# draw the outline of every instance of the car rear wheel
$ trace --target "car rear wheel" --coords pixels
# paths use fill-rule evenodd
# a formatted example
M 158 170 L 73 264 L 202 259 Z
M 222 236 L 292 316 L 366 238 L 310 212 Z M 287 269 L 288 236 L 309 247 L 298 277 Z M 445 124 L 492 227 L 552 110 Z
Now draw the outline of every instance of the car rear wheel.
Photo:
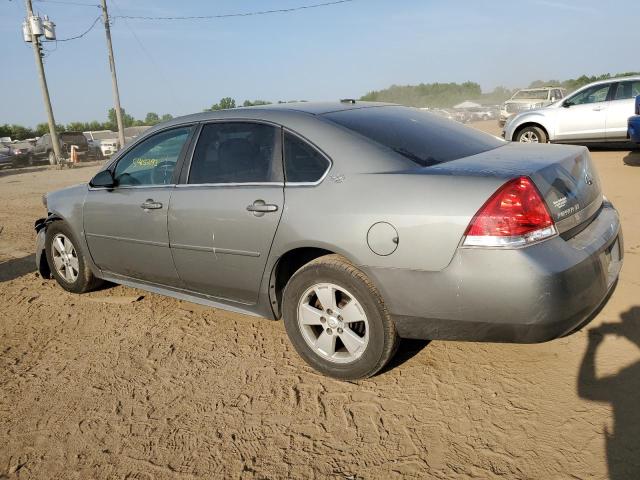
M 516 140 L 517 142 L 526 143 L 547 143 L 547 137 L 545 133 L 541 128 L 533 126 L 529 126 L 524 128 L 517 133 Z
M 57 164 L 57 160 L 54 152 L 52 151 L 51 150 L 48 154 L 48 160 L 50 165 L 55 165 Z
M 379 371 L 395 353 L 398 343 L 398 337 L 393 323 L 377 290 L 364 273 L 339 255 L 328 255 L 317 259 L 300 268 L 287 283 L 283 298 L 283 314 L 286 331 L 293 345 L 302 358 L 311 366 L 326 375 L 345 380 L 353 380 L 370 377 Z
M 93 289 L 99 285 L 100 280 L 95 277 L 87 265 L 70 228 L 60 220 L 49 225 L 46 232 L 45 249 L 48 264 L 53 275 L 60 286 L 69 292 L 78 293 L 84 293 Z

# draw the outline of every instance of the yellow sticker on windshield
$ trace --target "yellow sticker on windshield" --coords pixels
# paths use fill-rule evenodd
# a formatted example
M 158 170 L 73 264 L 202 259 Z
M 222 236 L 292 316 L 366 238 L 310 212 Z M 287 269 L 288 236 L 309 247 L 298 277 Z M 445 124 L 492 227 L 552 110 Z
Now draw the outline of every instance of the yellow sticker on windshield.
M 136 158 L 133 163 L 137 166 L 144 167 L 153 167 L 157 166 L 160 161 L 158 160 L 160 159 L 146 158 Z

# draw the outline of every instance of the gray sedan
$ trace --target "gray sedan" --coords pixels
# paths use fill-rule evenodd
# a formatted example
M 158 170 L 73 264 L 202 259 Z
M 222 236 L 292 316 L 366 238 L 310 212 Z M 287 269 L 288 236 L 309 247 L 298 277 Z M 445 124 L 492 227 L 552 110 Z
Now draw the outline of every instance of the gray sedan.
M 416 109 L 392 105 L 345 101 L 256 107 L 195 114 L 158 125 L 114 156 L 111 162 L 88 183 L 47 194 L 44 201 L 48 216 L 37 221 L 36 263 L 44 278 L 54 277 L 67 291 L 82 293 L 108 281 L 247 314 L 283 320 L 293 346 L 311 366 L 324 373 L 344 380 L 368 377 L 380 370 L 394 354 L 400 338 L 513 342 L 542 342 L 571 333 L 589 321 L 606 302 L 616 283 L 622 263 L 622 235 L 617 212 L 604 195 L 587 148 L 511 143 Z

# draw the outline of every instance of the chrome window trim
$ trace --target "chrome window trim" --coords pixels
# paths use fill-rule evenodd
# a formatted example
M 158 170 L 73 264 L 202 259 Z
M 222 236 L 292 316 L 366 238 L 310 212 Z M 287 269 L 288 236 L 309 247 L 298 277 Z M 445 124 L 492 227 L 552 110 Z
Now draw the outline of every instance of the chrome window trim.
M 234 182 L 232 183 L 211 183 L 191 184 L 187 183 L 174 185 L 178 188 L 201 187 L 248 187 L 261 186 L 268 187 L 268 186 L 281 188 L 285 186 L 284 182 L 244 182 L 246 183 L 238 182 Z
M 284 134 L 282 143 L 283 155 L 282 154 L 285 183 L 285 187 L 311 187 L 316 186 L 323 182 L 326 177 L 333 166 L 333 161 L 329 155 L 328 155 L 320 148 L 316 144 L 300 134 L 288 128 L 283 126 L 283 132 L 288 133 L 296 137 L 312 147 L 323 156 L 328 163 L 328 165 L 323 175 L 315 182 L 286 182 L 286 162 L 285 149 Z
M 112 191 L 116 190 L 135 189 L 154 189 L 169 188 L 173 188 L 177 186 L 176 184 L 165 184 L 161 185 L 129 185 L 109 187 L 93 187 L 89 186 L 88 189 L 90 191 L 107 190 Z

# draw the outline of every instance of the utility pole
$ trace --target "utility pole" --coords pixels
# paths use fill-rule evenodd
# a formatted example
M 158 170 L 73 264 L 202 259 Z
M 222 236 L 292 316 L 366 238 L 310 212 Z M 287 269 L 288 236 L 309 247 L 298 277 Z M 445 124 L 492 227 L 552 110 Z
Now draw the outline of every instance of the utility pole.
M 116 69 L 113 51 L 110 31 L 109 18 L 107 9 L 106 0 L 101 0 L 101 6 L 107 43 L 110 68 L 112 79 L 112 84 L 116 117 L 118 129 L 118 136 L 121 149 L 125 142 L 123 121 L 117 80 Z
M 36 65 L 38 70 L 39 78 L 48 119 L 48 124 L 52 142 L 53 152 L 55 156 L 55 164 L 61 163 L 62 157 L 60 149 L 60 144 L 56 129 L 55 121 L 50 99 L 40 48 L 40 41 L 38 35 L 31 32 L 31 39 Z M 34 17 L 31 0 L 25 0 L 27 12 L 27 23 L 31 23 L 31 18 Z

